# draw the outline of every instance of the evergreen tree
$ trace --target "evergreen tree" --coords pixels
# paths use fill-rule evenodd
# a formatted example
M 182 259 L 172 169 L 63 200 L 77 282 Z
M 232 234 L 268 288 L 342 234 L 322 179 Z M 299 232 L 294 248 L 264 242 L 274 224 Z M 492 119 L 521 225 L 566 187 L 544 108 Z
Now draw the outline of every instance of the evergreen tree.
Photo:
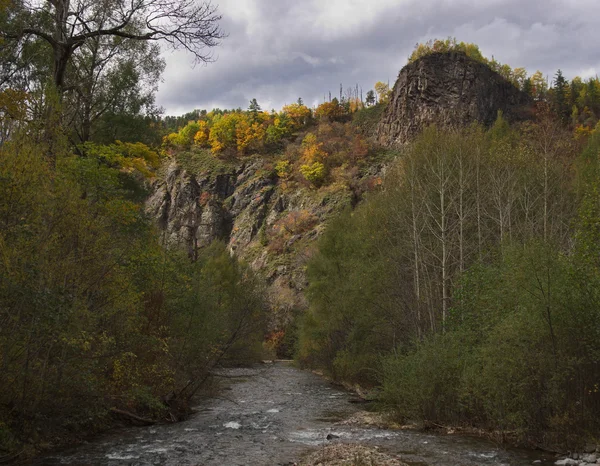
M 567 98 L 568 84 L 562 73 L 563 72 L 559 69 L 556 74 L 554 82 L 554 92 L 553 99 L 554 109 L 556 113 L 560 119 L 563 123 L 567 123 L 569 119 L 569 104 Z
M 371 106 L 375 104 L 376 102 L 376 98 L 375 93 L 373 90 L 369 90 L 366 95 L 366 104 L 367 106 Z

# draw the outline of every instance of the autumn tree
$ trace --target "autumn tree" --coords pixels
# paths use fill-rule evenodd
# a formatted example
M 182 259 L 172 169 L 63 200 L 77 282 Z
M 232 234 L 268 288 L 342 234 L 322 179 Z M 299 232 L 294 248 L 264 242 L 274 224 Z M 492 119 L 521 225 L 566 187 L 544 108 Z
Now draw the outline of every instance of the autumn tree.
M 325 102 L 318 106 L 315 112 L 315 116 L 318 118 L 323 118 L 334 119 L 344 114 L 344 110 L 337 98 L 333 98 L 330 102 Z
M 377 93 L 379 102 L 384 104 L 388 102 L 391 96 L 392 91 L 390 90 L 389 85 L 380 81 L 378 81 L 374 86 L 375 90 Z
M 531 82 L 532 96 L 537 100 L 544 100 L 548 87 L 547 82 L 543 75 L 541 71 L 537 70 L 531 77 Z
M 313 133 L 308 133 L 302 141 L 302 164 L 300 167 L 300 171 L 306 180 L 316 186 L 320 186 L 324 179 L 327 173 L 324 162 L 328 154 L 323 149 L 323 144 L 319 142 L 315 134 Z
M 292 121 L 295 128 L 299 128 L 306 125 L 309 121 L 311 117 L 311 110 L 302 103 L 300 98 L 299 102 L 288 105 L 285 105 L 282 109 L 282 113 L 286 114 Z

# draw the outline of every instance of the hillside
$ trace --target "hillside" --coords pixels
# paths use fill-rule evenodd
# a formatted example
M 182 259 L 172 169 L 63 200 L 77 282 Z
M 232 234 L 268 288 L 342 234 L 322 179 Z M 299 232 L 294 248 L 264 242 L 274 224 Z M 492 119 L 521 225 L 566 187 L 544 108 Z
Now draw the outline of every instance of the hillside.
M 267 154 L 219 161 L 206 150 L 192 148 L 168 158 L 153 184 L 150 195 L 146 202 L 146 211 L 160 228 L 167 244 L 184 249 L 191 258 L 215 240 L 224 242 L 232 254 L 246 262 L 265 280 L 270 311 L 270 326 L 272 334 L 286 330 L 297 314 L 307 306 L 304 293 L 307 283 L 305 272 L 307 263 L 313 252 L 315 240 L 322 234 L 328 221 L 346 209 L 354 207 L 362 198 L 364 193 L 374 189 L 395 154 L 373 151 L 351 167 L 348 173 L 340 173 L 320 187 L 311 186 L 300 178 L 296 180 L 279 176 L 275 168 L 278 158 Z M 319 140 L 325 141 L 328 137 L 323 134 L 333 127 L 342 130 L 345 125 L 327 122 L 307 129 L 318 135 Z M 292 349 L 287 342 L 282 355 L 290 358 Z
M 313 254 L 315 242 L 325 230 L 327 222 L 348 208 L 353 208 L 362 200 L 364 192 L 371 190 L 381 183 L 386 168 L 398 153 L 384 149 L 415 136 L 431 123 L 442 127 L 458 127 L 477 122 L 493 124 L 499 111 L 514 119 L 524 118 L 524 106 L 531 103 L 530 99 L 486 65 L 475 61 L 460 53 L 428 54 L 406 66 L 400 73 L 389 103 L 358 110 L 353 116 L 354 123 L 344 121 L 347 117 L 328 103 L 322 105 L 331 113 L 312 122 L 296 126 L 275 150 L 264 148 L 258 153 L 245 155 L 218 155 L 207 150 L 210 138 L 203 136 L 204 145 L 196 143 L 185 149 L 175 145 L 171 157 L 165 161 L 146 203 L 146 210 L 160 228 L 167 244 L 185 249 L 191 258 L 214 240 L 223 241 L 231 253 L 248 263 L 267 283 L 271 335 L 277 335 L 276 347 L 291 356 L 290 342 L 280 343 L 286 333 L 291 337 L 295 318 L 308 307 L 304 292 L 307 286 L 306 265 Z M 324 162 L 327 174 L 323 181 L 311 184 L 300 172 L 301 164 L 313 159 Z M 177 134 L 168 137 L 173 141 L 182 139 L 191 123 Z M 288 164 L 290 172 L 277 172 L 278 163 Z M 376 127 L 377 137 L 362 140 L 360 134 L 372 134 Z M 266 116 L 258 115 L 272 128 L 276 125 Z M 212 122 L 209 115 L 208 125 L 220 125 L 223 119 Z M 306 107 L 294 106 L 295 112 Z M 243 118 L 234 114 L 229 118 Z

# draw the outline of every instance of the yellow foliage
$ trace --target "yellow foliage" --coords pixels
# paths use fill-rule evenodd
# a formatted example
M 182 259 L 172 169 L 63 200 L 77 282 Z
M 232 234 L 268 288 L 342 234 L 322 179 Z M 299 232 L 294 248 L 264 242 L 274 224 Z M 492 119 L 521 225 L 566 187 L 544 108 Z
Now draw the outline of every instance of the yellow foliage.
M 287 105 L 283 107 L 282 112 L 288 115 L 292 122 L 294 127 L 297 128 L 306 125 L 311 114 L 311 110 L 304 105 L 296 103 L 292 103 L 294 104 Z
M 201 120 L 198 122 L 199 128 L 198 132 L 194 135 L 194 144 L 200 146 L 204 146 L 208 145 L 209 139 L 209 126 L 207 121 Z
M 232 148 L 237 146 L 237 125 L 242 119 L 246 119 L 246 117 L 239 113 L 230 113 L 226 114 L 214 116 L 213 125 L 210 130 L 209 141 L 213 154 L 217 154 L 228 148 Z
M 309 164 L 305 164 L 301 166 L 299 170 L 306 180 L 312 183 L 313 185 L 318 186 L 324 181 L 326 174 L 326 168 L 323 163 L 317 161 Z
M 594 131 L 588 126 L 577 124 L 574 130 L 574 135 L 575 139 L 578 139 L 586 137 L 591 135 L 596 131 Z
M 348 103 L 349 105 L 349 109 L 350 113 L 354 113 L 364 108 L 364 105 L 360 98 L 355 97 L 350 99 Z
M 288 179 L 291 175 L 292 171 L 292 167 L 291 163 L 287 160 L 282 160 L 278 162 L 277 162 L 275 166 L 275 170 L 277 174 L 277 176 L 281 179 Z
M 334 118 L 343 115 L 344 112 L 342 107 L 341 107 L 335 98 L 332 102 L 326 102 L 318 106 L 315 112 L 315 116 L 318 118 Z
M 11 89 L 7 89 L 0 92 L 0 119 L 9 118 L 15 120 L 21 120 L 26 117 L 27 107 L 27 98 L 28 96 L 26 92 L 19 90 Z
M 327 153 L 323 149 L 323 144 L 318 142 L 315 133 L 308 133 L 302 141 L 303 153 L 302 157 L 304 162 L 308 164 L 311 164 L 315 162 L 321 162 L 327 157 Z
M 376 92 L 377 92 L 380 104 L 381 103 L 386 103 L 389 101 L 392 92 L 387 84 L 380 81 L 378 81 L 374 86 Z
M 241 118 L 237 124 L 236 129 L 236 140 L 238 152 L 243 153 L 249 148 L 257 150 L 262 144 L 264 140 L 266 131 L 263 125 L 257 122 L 250 124 L 247 118 Z

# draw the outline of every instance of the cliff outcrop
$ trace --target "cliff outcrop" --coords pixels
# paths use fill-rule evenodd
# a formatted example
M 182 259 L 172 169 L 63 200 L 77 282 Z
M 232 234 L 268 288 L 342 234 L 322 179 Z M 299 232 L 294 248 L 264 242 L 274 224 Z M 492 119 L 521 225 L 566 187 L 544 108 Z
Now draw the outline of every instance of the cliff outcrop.
M 441 128 L 447 128 L 465 126 L 477 121 L 487 126 L 493 123 L 497 117 L 498 111 L 502 111 L 505 118 L 511 122 L 527 118 L 531 104 L 531 98 L 485 64 L 476 61 L 459 52 L 431 54 L 410 63 L 401 70 L 394 86 L 390 101 L 376 130 L 376 138 L 379 144 L 386 146 L 398 146 L 410 141 L 427 126 L 434 124 Z
M 315 240 L 323 230 L 327 219 L 356 202 L 356 194 L 346 185 L 336 184 L 316 190 L 306 186 L 289 186 L 277 178 L 271 161 L 267 158 L 251 158 L 207 169 L 196 169 L 175 157 L 167 162 L 154 182 L 146 204 L 146 211 L 159 227 L 168 245 L 184 248 L 190 257 L 194 257 L 198 250 L 216 240 L 225 242 L 231 252 L 249 264 L 267 282 L 267 293 L 272 313 L 272 328 L 286 327 L 292 317 L 294 310 L 306 307 L 303 291 L 306 286 L 305 267 Z M 188 158 L 202 158 L 203 154 L 196 154 Z M 375 172 L 381 168 L 374 167 Z

